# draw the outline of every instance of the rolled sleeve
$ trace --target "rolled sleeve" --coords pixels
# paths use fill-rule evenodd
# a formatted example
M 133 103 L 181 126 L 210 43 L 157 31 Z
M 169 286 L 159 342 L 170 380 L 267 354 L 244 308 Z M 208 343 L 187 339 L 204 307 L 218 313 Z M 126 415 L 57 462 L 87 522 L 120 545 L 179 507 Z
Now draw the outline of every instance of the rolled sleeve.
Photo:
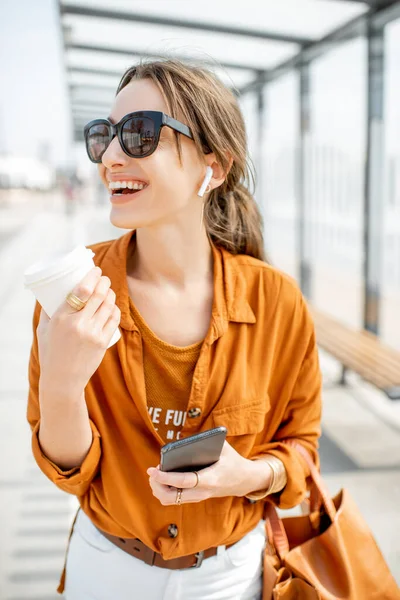
M 41 307 L 36 303 L 33 319 L 33 341 L 31 349 L 29 364 L 29 391 L 27 409 L 27 417 L 32 433 L 32 449 L 34 457 L 40 469 L 55 485 L 65 492 L 79 496 L 84 495 L 89 488 L 91 482 L 100 469 L 101 453 L 101 439 L 100 434 L 94 422 L 90 420 L 90 425 L 92 432 L 92 444 L 82 464 L 78 467 L 67 471 L 63 470 L 45 456 L 41 448 L 38 437 L 40 426 L 39 388 L 40 370 L 37 336 L 36 332 L 39 320 Z
M 48 458 L 43 452 L 40 445 L 39 438 L 40 421 L 37 422 L 32 432 L 32 449 L 34 457 L 40 469 L 57 487 L 66 492 L 78 496 L 83 496 L 87 491 L 91 482 L 96 475 L 99 469 L 101 454 L 101 440 L 100 435 L 94 423 L 90 420 L 90 424 L 93 438 L 91 446 L 85 458 L 80 466 L 66 471 L 63 470 Z
M 319 466 L 318 449 L 318 440 L 321 434 L 321 398 L 322 378 L 319 363 L 318 351 L 313 330 L 306 355 L 304 359 L 289 402 L 280 426 L 271 442 L 260 445 L 252 458 L 262 457 L 266 454 L 272 455 L 280 459 L 284 465 L 287 473 L 287 484 L 281 492 L 270 496 L 265 500 L 272 501 L 278 508 L 289 509 L 301 503 L 305 497 L 309 486 L 311 482 L 309 469 L 299 453 L 285 441 L 294 441 L 302 445 L 310 454 L 317 466 Z

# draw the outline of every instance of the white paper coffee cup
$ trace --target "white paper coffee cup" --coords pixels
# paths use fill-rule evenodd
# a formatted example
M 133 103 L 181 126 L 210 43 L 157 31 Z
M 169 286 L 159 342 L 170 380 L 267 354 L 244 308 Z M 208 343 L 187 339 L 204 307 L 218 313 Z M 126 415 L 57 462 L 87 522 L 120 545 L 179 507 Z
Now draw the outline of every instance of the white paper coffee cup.
M 38 301 L 46 313 L 50 318 L 62 304 L 65 300 L 67 296 L 95 265 L 93 259 L 94 253 L 81 244 L 67 254 L 54 255 L 33 265 L 26 270 L 24 274 L 24 284 L 27 289 L 31 290 Z M 108 349 L 119 340 L 121 336 L 119 328 L 117 328 L 108 346 Z

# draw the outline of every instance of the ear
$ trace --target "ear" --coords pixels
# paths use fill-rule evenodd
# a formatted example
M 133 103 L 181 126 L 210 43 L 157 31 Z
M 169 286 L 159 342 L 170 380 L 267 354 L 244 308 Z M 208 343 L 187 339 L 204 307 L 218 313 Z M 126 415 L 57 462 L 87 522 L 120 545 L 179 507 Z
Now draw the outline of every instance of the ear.
M 213 176 L 210 183 L 214 189 L 222 185 L 226 178 L 232 166 L 233 162 L 233 158 L 231 155 L 227 156 L 228 160 L 228 164 L 225 169 L 217 160 L 214 153 L 210 153 L 205 156 L 206 165 L 211 167 L 213 171 Z

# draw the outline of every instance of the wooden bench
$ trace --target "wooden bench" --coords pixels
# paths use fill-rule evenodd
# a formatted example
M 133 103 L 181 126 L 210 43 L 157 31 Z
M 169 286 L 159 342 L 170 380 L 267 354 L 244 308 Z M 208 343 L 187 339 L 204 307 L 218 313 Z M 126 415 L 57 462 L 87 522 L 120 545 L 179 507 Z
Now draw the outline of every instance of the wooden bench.
M 373 334 L 364 330 L 355 330 L 343 324 L 331 317 L 310 306 L 311 313 L 314 319 L 318 345 L 342 364 L 342 375 L 340 383 L 346 384 L 346 370 L 351 370 L 359 374 L 367 381 L 386 393 L 391 400 L 400 400 L 400 353 L 384 344 Z

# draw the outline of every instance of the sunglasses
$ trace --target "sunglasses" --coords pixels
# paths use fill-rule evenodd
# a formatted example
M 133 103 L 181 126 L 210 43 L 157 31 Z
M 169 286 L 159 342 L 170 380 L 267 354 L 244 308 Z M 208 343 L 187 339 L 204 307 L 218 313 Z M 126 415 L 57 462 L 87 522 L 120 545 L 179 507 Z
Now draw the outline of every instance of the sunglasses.
M 84 134 L 87 153 L 91 161 L 95 163 L 101 163 L 104 154 L 113 139 L 117 136 L 122 149 L 129 156 L 133 158 L 143 158 L 151 155 L 156 150 L 160 136 L 161 128 L 166 126 L 193 140 L 193 137 L 189 127 L 162 112 L 156 111 L 141 111 L 127 114 L 116 124 L 112 124 L 108 119 L 97 119 L 90 122 L 84 127 Z

